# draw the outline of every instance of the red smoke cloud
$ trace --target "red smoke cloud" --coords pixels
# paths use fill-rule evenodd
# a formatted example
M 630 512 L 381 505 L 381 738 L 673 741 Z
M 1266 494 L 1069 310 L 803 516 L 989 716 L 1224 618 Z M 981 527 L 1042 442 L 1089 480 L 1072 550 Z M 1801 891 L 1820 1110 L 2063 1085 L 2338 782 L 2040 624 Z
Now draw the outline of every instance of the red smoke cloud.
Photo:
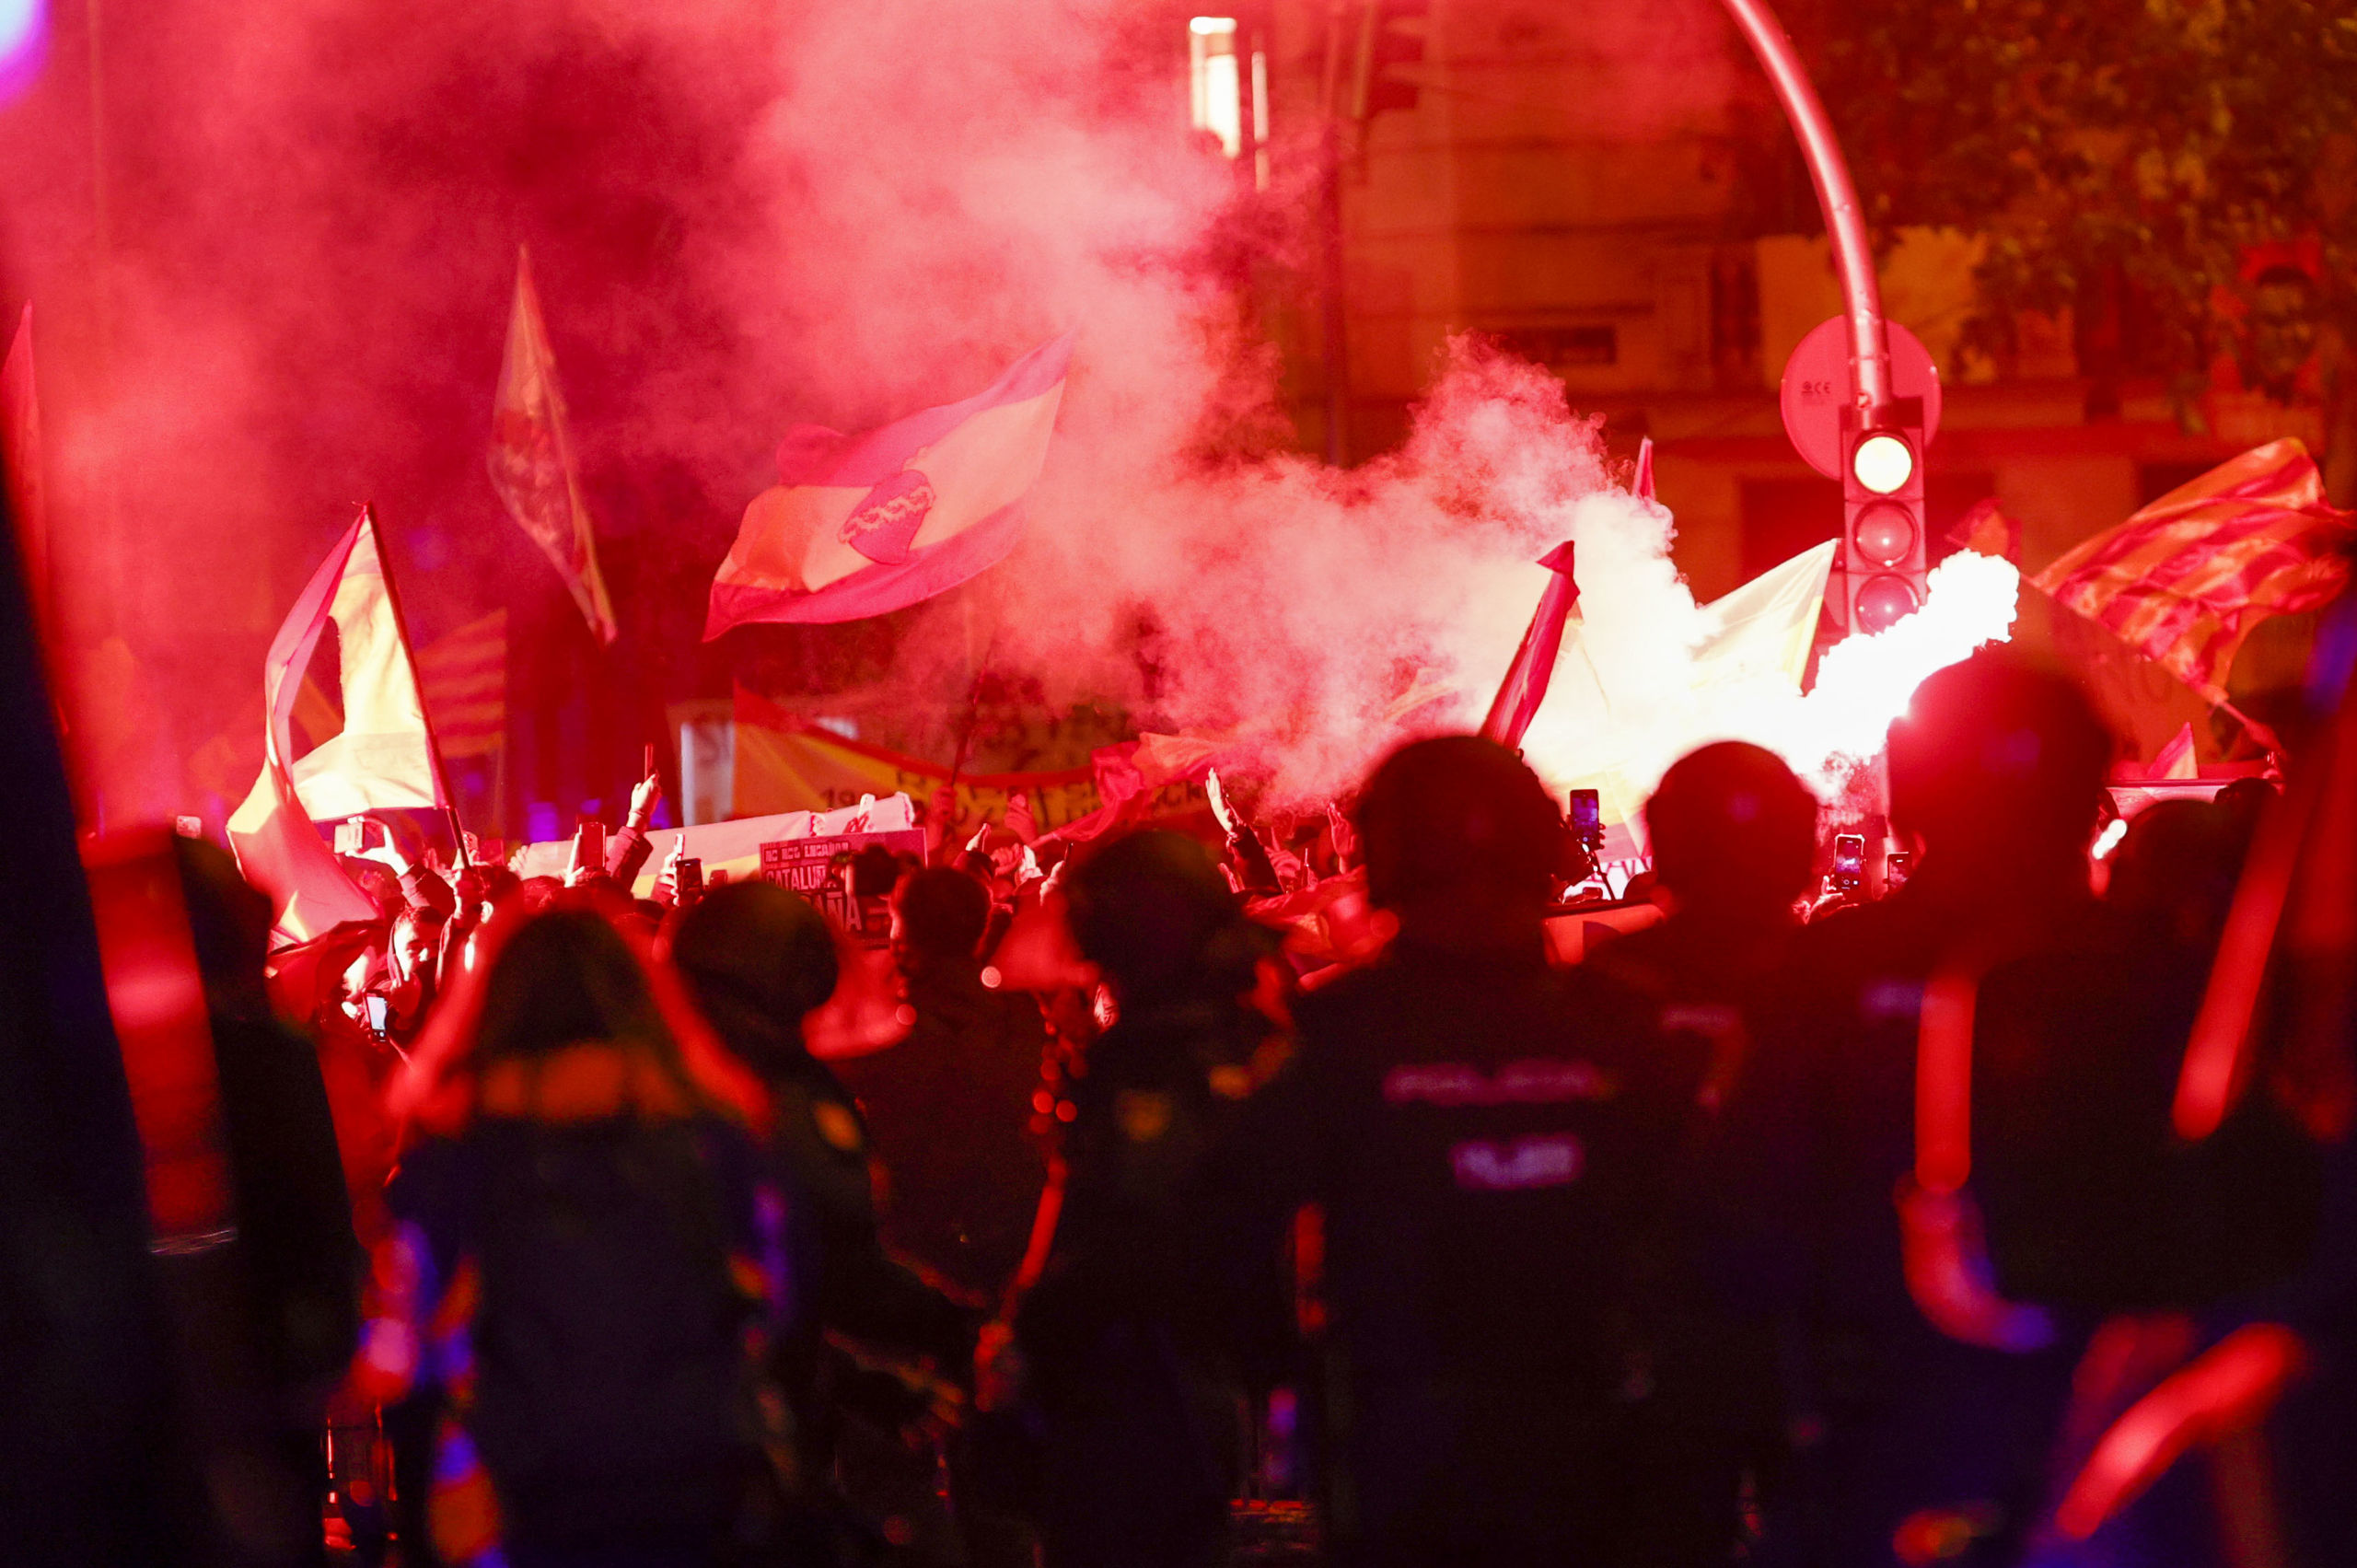
M 1244 735 L 1289 796 L 1345 786 L 1401 731 L 1388 710 L 1415 683 L 1455 689 L 1409 717 L 1422 726 L 1476 721 L 1539 591 L 1538 553 L 1576 537 L 1585 615 L 1620 636 L 1646 680 L 1678 683 L 1695 610 L 1668 557 L 1668 520 L 1610 488 L 1596 434 L 1544 373 L 1459 345 L 1399 452 L 1345 474 L 1280 450 L 1274 364 L 1234 282 L 1283 271 L 1306 226 L 1309 125 L 1278 122 L 1276 194 L 1253 200 L 1187 130 L 1181 17 L 1128 0 L 822 0 L 784 7 L 746 0 L 438 0 L 392 10 L 348 0 L 185 0 L 104 35 L 95 121 L 84 22 L 62 19 L 43 83 L 0 116 L 0 198 L 17 291 L 39 298 L 67 605 L 128 799 L 158 812 L 185 798 L 178 761 L 252 710 L 260 652 L 295 585 L 360 499 L 377 502 L 406 576 L 410 618 L 425 637 L 505 601 L 523 610 L 521 659 L 552 679 L 586 679 L 560 587 L 499 509 L 482 464 L 517 245 L 529 242 L 623 627 L 622 661 L 644 704 L 726 677 L 694 652 L 704 584 L 790 423 L 857 429 L 974 389 L 1027 346 L 1075 331 L 1074 372 L 1024 547 L 904 642 L 893 679 L 906 703 L 954 707 L 978 646 L 1060 695 L 1121 700 L 1155 726 Z

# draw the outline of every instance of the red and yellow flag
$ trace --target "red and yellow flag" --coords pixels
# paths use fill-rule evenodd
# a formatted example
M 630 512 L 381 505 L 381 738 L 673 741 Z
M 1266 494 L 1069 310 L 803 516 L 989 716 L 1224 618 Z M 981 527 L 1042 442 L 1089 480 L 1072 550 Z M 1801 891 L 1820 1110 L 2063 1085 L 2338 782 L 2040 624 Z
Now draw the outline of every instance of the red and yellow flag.
M 465 624 L 416 653 L 417 672 L 441 757 L 447 760 L 491 755 L 499 750 L 505 738 L 507 615 L 503 608 Z
M 2267 615 L 2312 610 L 2332 598 L 2349 580 L 2353 515 L 2328 505 L 2317 467 L 2299 440 L 2285 437 L 2248 451 L 2150 504 L 2116 528 L 2080 545 L 2038 575 L 2033 582 L 2059 601 L 2100 624 L 2213 701 L 2224 701 L 2227 677 L 2242 641 Z
M 900 792 L 923 803 L 956 772 L 958 813 L 1000 819 L 1014 791 L 1028 792 L 1039 828 L 1053 829 L 1097 807 L 1101 803 L 1090 767 L 1006 774 L 968 772 L 834 734 L 740 686 L 735 694 L 733 816 L 741 818 L 796 810 L 824 812 L 857 804 L 865 795 L 883 797 Z
M 526 252 L 519 251 L 517 288 L 494 407 L 488 466 L 493 484 L 513 518 L 543 552 L 565 583 L 594 634 L 610 645 L 618 632 L 598 561 L 590 519 L 583 499 L 552 358 Z

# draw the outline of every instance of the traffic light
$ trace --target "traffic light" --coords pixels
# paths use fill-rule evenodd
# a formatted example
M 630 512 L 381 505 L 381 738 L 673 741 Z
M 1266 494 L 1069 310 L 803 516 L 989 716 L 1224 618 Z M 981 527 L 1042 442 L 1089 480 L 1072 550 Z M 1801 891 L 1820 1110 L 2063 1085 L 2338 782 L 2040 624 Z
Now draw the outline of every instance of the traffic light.
M 1923 418 L 1922 399 L 1898 399 L 1880 421 L 1870 423 L 1852 412 L 1843 418 L 1845 522 L 1840 556 L 1840 610 L 1847 633 L 1879 633 L 1922 605 L 1929 565 L 1923 501 Z
M 1352 117 L 1361 121 L 1386 110 L 1411 110 L 1416 106 L 1421 89 L 1414 70 L 1424 63 L 1431 0 L 1361 0 L 1360 29 L 1350 107 Z

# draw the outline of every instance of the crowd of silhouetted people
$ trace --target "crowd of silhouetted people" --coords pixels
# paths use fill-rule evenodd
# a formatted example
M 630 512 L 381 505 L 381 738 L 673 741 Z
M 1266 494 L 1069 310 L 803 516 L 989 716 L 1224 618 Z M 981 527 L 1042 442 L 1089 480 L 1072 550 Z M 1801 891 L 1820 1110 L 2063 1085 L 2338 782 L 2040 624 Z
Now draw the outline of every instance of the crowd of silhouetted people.
M 2149 807 L 2104 841 L 2114 738 L 2068 678 L 1996 652 L 1933 675 L 1887 741 L 1888 830 L 1912 874 L 1826 876 L 1829 815 L 1770 751 L 1723 742 L 1677 761 L 1644 808 L 1654 920 L 1562 957 L 1549 923 L 1583 920 L 1593 849 L 1515 753 L 1469 736 L 1404 745 L 1340 808 L 1278 833 L 1133 830 L 1071 847 L 1018 823 L 842 867 L 852 926 L 769 880 L 689 884 L 674 858 L 639 900 L 655 784 L 600 856 L 551 879 L 393 851 L 358 866 L 386 919 L 292 967 L 264 954 L 271 912 L 218 850 L 180 846 L 220 1071 L 239 1237 L 234 1281 L 167 1258 L 182 1321 L 244 1313 L 188 1399 L 190 1562 L 494 1565 L 875 1564 L 1155 1568 L 1281 1561 L 1355 1565 L 2315 1565 L 2357 1562 L 2357 1244 L 2352 1246 L 2351 976 L 2278 975 L 2213 1129 L 2180 1127 L 2187 1046 L 2278 786 L 2262 779 Z M 1259 914 L 1326 883 L 1358 882 L 1374 939 L 1312 957 Z M 886 1016 L 890 1028 L 819 1028 L 830 1010 Z

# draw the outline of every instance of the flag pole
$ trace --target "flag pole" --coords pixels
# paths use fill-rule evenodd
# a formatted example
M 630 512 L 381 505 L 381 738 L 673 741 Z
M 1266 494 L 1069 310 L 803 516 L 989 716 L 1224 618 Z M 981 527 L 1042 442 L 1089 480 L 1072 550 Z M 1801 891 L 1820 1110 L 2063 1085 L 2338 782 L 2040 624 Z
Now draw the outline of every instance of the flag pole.
M 374 513 L 373 504 L 364 503 L 361 511 L 376 545 L 378 563 L 396 633 L 400 640 L 417 701 L 435 781 L 444 801 L 444 814 L 453 839 L 454 865 L 461 870 L 469 865 L 465 837 L 457 808 L 455 790 L 450 785 L 430 712 L 426 704 L 413 642 L 403 611 L 384 530 Z
M 948 786 L 953 796 L 963 772 L 974 729 L 977 726 L 983 682 L 994 654 L 998 630 L 994 625 L 991 638 L 970 678 L 965 716 L 949 776 Z

